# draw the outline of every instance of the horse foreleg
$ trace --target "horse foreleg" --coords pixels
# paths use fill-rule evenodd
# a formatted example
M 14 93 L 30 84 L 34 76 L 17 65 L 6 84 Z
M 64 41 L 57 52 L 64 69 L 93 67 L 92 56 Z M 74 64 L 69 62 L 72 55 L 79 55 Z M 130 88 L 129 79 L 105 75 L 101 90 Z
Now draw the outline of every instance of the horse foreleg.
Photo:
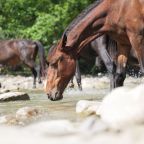
M 41 76 L 41 72 L 39 64 L 36 68 L 38 80 L 38 83 L 42 83 Z
M 82 90 L 81 77 L 81 75 L 78 61 L 77 59 L 76 64 L 76 70 L 75 75 L 78 86 L 80 90 Z
M 31 69 L 33 76 L 33 88 L 36 88 L 36 84 L 37 72 L 35 66 L 35 62 L 33 60 L 27 59 L 23 62 Z
M 96 39 L 100 41 L 97 42 L 97 46 L 96 49 L 95 49 L 98 54 L 102 60 L 106 67 L 109 73 L 113 73 L 114 71 L 114 63 L 108 52 L 106 48 L 107 48 L 106 39 L 106 37 L 103 37 Z
M 70 81 L 70 85 L 69 86 L 70 88 L 74 88 L 73 77 L 72 78 Z
M 34 79 L 33 80 L 33 88 L 36 88 L 36 83 L 37 71 L 36 72 L 35 68 L 31 68 L 31 70 L 33 74 Z
M 123 45 L 118 44 L 118 50 L 117 65 L 116 72 L 113 76 L 114 80 L 113 78 L 114 85 L 113 83 L 114 88 L 118 87 L 123 86 L 124 81 L 126 77 L 126 67 L 128 58 L 130 51 L 130 47 Z
M 141 71 L 144 75 L 144 41 L 143 36 L 139 34 L 139 35 L 134 34 L 136 33 L 128 32 L 129 39 L 133 49 L 134 49 L 135 52 L 140 65 Z

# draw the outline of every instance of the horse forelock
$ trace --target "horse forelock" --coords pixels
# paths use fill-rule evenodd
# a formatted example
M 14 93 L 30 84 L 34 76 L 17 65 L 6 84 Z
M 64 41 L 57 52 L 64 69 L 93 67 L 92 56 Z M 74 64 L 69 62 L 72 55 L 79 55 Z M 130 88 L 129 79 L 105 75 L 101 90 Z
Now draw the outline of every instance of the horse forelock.
M 86 15 L 90 13 L 88 12 L 90 12 L 104 0 L 96 0 L 95 2 L 90 5 L 79 14 L 68 26 L 64 32 L 64 34 L 62 34 L 67 36 L 69 33 L 76 25 L 78 23 L 84 18 L 86 17 L 84 16 L 88 16 Z

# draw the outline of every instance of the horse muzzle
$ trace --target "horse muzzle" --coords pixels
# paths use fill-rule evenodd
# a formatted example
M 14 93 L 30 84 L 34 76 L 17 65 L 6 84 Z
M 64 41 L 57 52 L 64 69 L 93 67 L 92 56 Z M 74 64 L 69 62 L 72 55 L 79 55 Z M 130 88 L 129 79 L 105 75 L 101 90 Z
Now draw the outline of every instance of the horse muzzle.
M 52 101 L 57 101 L 63 99 L 63 96 L 60 91 L 55 91 L 57 92 L 53 92 L 47 93 L 48 99 L 50 99 Z

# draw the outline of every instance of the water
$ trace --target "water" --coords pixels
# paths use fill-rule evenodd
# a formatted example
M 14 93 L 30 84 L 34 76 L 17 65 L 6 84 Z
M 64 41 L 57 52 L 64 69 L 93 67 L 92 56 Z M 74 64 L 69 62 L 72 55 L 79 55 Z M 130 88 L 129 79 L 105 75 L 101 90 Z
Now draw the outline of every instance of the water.
M 41 112 L 42 110 L 44 117 L 40 120 L 63 119 L 68 119 L 72 121 L 76 121 L 77 120 L 77 116 L 75 112 L 75 107 L 77 102 L 82 99 L 93 100 L 100 100 L 100 97 L 104 95 L 102 94 L 101 96 L 100 94 L 96 95 L 84 95 L 84 93 L 83 92 L 75 91 L 73 95 L 70 94 L 73 93 L 73 90 L 69 90 L 71 91 L 67 91 L 65 95 L 63 100 L 59 101 L 53 102 L 47 99 L 47 97 L 44 93 L 43 91 L 29 91 L 28 93 L 31 99 L 30 101 L 19 101 L 4 103 L 0 103 L 0 113 L 1 117 L 3 115 L 13 114 L 16 113 L 17 110 L 23 107 L 33 107 L 38 108 Z
M 44 120 L 62 119 L 66 119 L 70 120 L 74 122 L 79 120 L 80 119 L 75 112 L 76 103 L 80 100 L 84 99 L 87 100 L 96 100 L 101 101 L 105 95 L 107 95 L 109 92 L 109 81 L 108 77 L 96 78 L 88 77 L 90 78 L 83 78 L 82 85 L 83 83 L 83 91 L 79 91 L 77 88 L 77 87 L 74 89 L 68 89 L 65 91 L 63 100 L 54 102 L 49 100 L 48 100 L 46 95 L 41 88 L 41 90 L 20 90 L 22 91 L 26 91 L 29 95 L 31 99 L 30 101 L 19 101 L 3 103 L 0 103 L 0 116 L 12 114 L 15 114 L 17 110 L 23 107 L 34 107 L 42 111 L 42 115 L 40 119 L 36 119 L 41 121 Z M 141 78 L 137 79 L 128 77 L 125 82 L 125 86 L 129 87 L 133 87 L 141 83 Z

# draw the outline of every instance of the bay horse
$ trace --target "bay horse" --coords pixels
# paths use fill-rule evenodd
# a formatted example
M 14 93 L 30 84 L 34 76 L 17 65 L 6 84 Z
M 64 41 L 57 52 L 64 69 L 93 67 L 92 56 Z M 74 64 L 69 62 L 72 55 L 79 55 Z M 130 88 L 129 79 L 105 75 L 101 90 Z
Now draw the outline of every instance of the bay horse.
M 33 84 L 34 89 L 36 86 L 36 78 L 38 73 L 39 84 L 41 81 L 41 76 L 44 76 L 45 72 L 45 68 L 46 64 L 44 48 L 42 44 L 38 41 L 25 40 L 21 40 L 15 39 L 17 40 L 1 40 L 0 43 L 0 64 L 2 64 L 4 66 L 15 66 L 19 65 L 23 63 L 28 66 L 31 70 L 33 74 L 34 77 Z M 36 64 L 35 62 L 37 54 L 39 55 L 39 69 L 40 70 L 36 71 Z
M 93 40 L 105 34 L 106 34 L 117 42 L 118 53 L 117 60 L 117 65 L 115 74 L 114 79 L 120 83 L 123 78 L 127 62 L 131 47 L 133 48 L 137 56 L 140 66 L 142 73 L 144 73 L 144 31 L 144 0 L 130 0 L 132 1 L 124 0 L 100 0 L 95 2 L 91 5 L 74 20 L 67 28 L 64 32 L 61 39 L 56 46 L 53 54 L 49 57 L 49 61 L 50 65 L 47 72 L 48 78 L 46 83 L 45 90 L 50 100 L 59 100 L 63 98 L 62 94 L 69 81 L 72 77 L 75 71 L 76 64 L 76 60 L 79 54 L 83 48 L 85 46 Z

